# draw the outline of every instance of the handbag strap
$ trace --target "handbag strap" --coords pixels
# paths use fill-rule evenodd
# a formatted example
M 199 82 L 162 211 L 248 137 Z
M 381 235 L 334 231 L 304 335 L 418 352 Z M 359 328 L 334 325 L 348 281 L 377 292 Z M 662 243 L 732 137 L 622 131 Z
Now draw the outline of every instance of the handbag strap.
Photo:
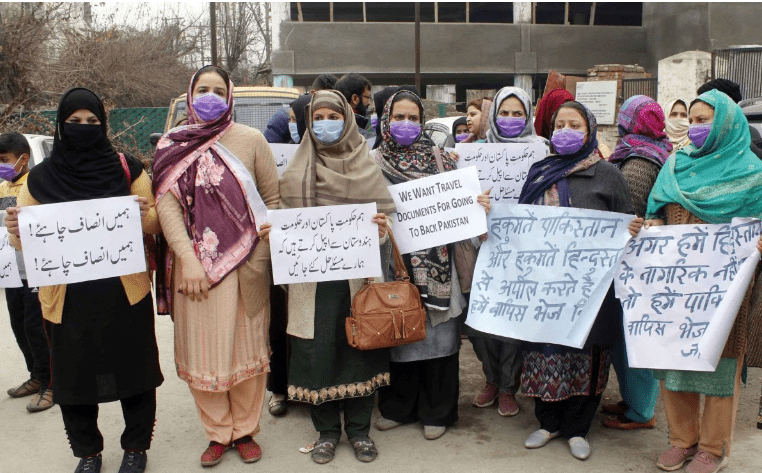
M 131 179 L 131 174 L 125 155 L 122 153 L 118 153 L 122 167 L 126 176 L 128 183 L 128 188 L 130 185 L 132 180 Z
M 409 281 L 409 276 L 401 254 L 397 245 L 391 229 L 387 229 L 389 237 L 392 243 L 393 255 L 395 266 L 395 278 L 398 280 L 402 280 Z
M 439 173 L 445 173 L 442 159 L 439 147 L 435 145 L 434 144 L 433 149 L 434 153 L 438 170 L 439 170 Z

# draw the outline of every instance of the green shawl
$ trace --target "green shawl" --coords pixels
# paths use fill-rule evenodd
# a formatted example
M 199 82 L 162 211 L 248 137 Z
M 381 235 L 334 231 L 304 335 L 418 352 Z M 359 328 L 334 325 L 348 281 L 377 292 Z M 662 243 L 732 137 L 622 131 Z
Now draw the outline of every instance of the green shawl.
M 750 150 L 750 136 L 748 123 L 741 109 L 725 94 L 716 90 L 712 90 L 701 95 L 698 99 L 712 106 L 715 114 L 711 131 L 702 148 L 697 148 L 692 144 L 679 150 L 667 160 L 658 177 L 649 196 L 646 218 L 654 218 L 663 213 L 662 208 L 670 203 L 679 204 L 699 218 L 710 223 L 729 223 L 733 217 L 762 217 L 762 163 Z

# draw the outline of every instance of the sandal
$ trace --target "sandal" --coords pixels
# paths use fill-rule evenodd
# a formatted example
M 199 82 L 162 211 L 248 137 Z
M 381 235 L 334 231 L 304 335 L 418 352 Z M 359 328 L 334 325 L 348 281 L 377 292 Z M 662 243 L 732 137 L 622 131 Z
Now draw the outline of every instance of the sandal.
M 371 462 L 377 458 L 378 452 L 372 439 L 366 435 L 361 435 L 350 439 L 350 442 L 353 446 L 356 458 L 362 462 Z
M 334 457 L 337 444 L 339 440 L 338 438 L 320 437 L 315 444 L 311 456 L 314 463 L 323 464 L 330 462 Z
M 282 416 L 286 414 L 287 408 L 286 399 L 284 395 L 280 395 L 283 399 L 276 399 L 276 395 L 272 395 L 270 399 L 268 404 L 268 408 L 269 412 L 272 416 Z

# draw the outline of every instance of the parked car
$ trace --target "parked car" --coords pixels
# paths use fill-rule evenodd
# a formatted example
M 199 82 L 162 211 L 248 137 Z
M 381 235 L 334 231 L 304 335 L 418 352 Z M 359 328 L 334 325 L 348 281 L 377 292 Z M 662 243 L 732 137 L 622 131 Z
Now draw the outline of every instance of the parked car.
M 438 146 L 450 148 L 455 146 L 454 138 L 452 135 L 452 125 L 460 117 L 458 116 L 452 117 L 435 118 L 426 121 L 423 128 L 424 131 Z
M 29 169 L 42 162 L 45 158 L 49 157 L 52 151 L 54 138 L 52 136 L 33 134 L 24 134 L 23 136 L 26 138 L 30 146 L 30 154 Z M 0 210 L 0 226 L 4 225 L 5 214 L 6 214 L 5 210 Z
M 750 125 L 756 128 L 762 135 L 762 97 L 758 97 L 739 102 L 739 105 L 744 113 Z
M 233 92 L 234 102 L 233 121 L 246 125 L 264 132 L 269 120 L 278 110 L 286 107 L 301 94 L 299 90 L 292 88 L 268 87 L 236 87 Z M 175 126 L 178 120 L 186 111 L 186 94 L 183 94 L 171 101 L 164 129 L 165 133 Z M 162 134 L 156 133 L 150 135 L 151 144 L 155 146 Z

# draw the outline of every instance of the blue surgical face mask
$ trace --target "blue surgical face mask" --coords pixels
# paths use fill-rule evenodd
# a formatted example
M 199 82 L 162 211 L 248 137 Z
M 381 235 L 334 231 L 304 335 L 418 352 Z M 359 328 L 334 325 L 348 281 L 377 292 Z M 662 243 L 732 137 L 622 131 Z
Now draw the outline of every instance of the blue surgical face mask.
M 344 120 L 320 120 L 313 122 L 312 130 L 317 139 L 326 144 L 331 144 L 338 141 L 342 133 L 344 125 Z
M 288 127 L 289 125 L 289 130 L 291 137 L 294 142 L 298 144 L 299 143 L 301 138 L 298 132 L 297 122 L 289 122 Z

